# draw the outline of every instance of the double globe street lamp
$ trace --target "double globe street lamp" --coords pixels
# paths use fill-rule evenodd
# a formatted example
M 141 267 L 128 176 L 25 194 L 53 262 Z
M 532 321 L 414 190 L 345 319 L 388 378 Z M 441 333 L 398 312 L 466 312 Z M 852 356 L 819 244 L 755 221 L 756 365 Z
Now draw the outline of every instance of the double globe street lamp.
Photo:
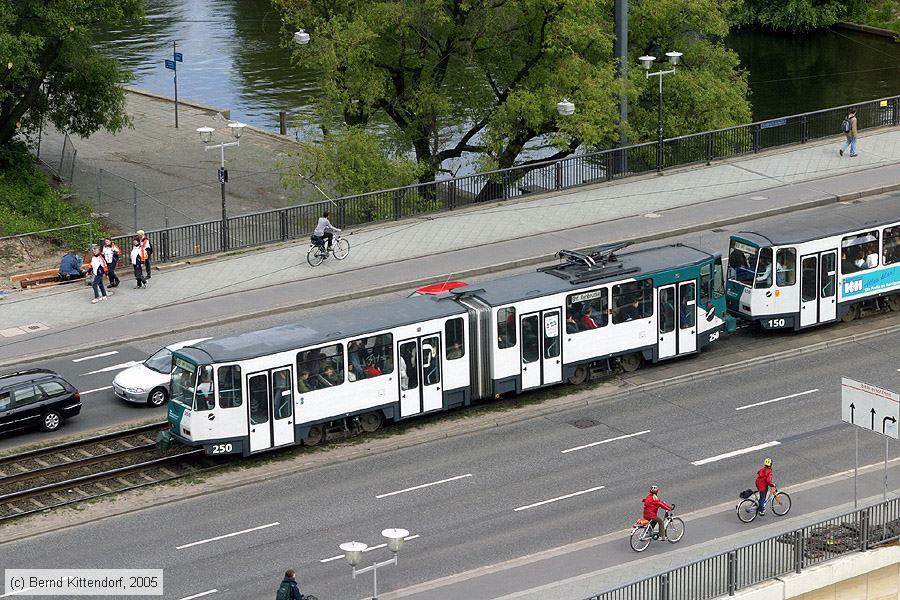
M 196 130 L 200 135 L 205 151 L 220 149 L 220 167 L 218 171 L 218 177 L 221 188 L 222 227 L 221 228 L 222 234 L 221 247 L 223 251 L 228 249 L 228 245 L 229 241 L 225 185 L 228 179 L 227 172 L 225 168 L 224 153 L 225 147 L 239 146 L 239 140 L 246 125 L 239 122 L 232 122 L 227 124 L 235 141 L 211 145 L 208 143 L 212 140 L 212 135 L 215 129 L 211 127 L 200 127 Z
M 366 544 L 356 541 L 340 544 L 340 548 L 344 553 L 344 558 L 351 567 L 354 580 L 358 575 L 373 572 L 374 591 L 372 600 L 377 600 L 378 595 L 377 570 L 382 567 L 392 565 L 397 565 L 397 556 L 409 534 L 408 530 L 396 528 L 382 530 L 381 534 L 386 540 L 386 546 L 393 554 L 391 559 L 375 563 L 360 569 L 355 568 L 361 561 L 363 553 L 370 549 Z
M 650 73 L 650 70 L 656 60 L 656 56 L 645 55 L 638 58 L 645 72 L 646 79 L 655 76 L 659 78 L 658 132 L 657 163 L 657 171 L 661 171 L 663 166 L 664 158 L 663 129 L 663 75 L 674 74 L 679 63 L 683 53 L 675 51 L 665 53 L 672 68 L 668 70 L 662 70 Z

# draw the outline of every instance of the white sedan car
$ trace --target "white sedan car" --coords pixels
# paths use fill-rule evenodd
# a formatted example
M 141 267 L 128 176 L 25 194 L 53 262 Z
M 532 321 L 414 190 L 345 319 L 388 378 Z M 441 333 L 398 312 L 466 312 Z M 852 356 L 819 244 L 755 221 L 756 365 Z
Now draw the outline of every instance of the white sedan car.
M 159 407 L 165 405 L 168 399 L 171 374 L 173 369 L 173 351 L 211 338 L 200 338 L 170 345 L 159 350 L 143 362 L 133 366 L 121 372 L 114 378 L 113 387 L 116 396 L 129 402 L 144 403 L 152 407 Z

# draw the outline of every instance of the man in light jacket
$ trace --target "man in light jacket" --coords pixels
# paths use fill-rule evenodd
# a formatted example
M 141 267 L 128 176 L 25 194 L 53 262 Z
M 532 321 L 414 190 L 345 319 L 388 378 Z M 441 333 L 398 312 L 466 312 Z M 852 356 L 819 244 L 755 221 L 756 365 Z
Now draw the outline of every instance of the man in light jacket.
M 845 120 L 848 124 L 845 128 L 846 141 L 840 149 L 839 153 L 842 157 L 845 151 L 849 146 L 850 152 L 849 157 L 854 157 L 858 156 L 857 151 L 857 136 L 858 132 L 857 123 L 856 110 L 851 108 Z

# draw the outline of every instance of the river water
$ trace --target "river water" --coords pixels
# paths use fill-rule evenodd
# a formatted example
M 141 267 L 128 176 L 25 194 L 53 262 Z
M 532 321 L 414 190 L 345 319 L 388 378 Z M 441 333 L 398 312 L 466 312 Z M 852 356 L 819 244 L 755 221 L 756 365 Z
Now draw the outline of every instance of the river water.
M 278 112 L 284 109 L 297 124 L 314 127 L 315 114 L 312 109 L 318 87 L 316 75 L 291 65 L 291 48 L 286 46 L 282 25 L 269 0 L 146 0 L 147 22 L 139 28 L 105 33 L 100 46 L 135 72 L 132 85 L 169 96 L 173 95 L 173 72 L 164 68 L 164 59 L 171 59 L 174 40 L 185 61 L 178 64 L 178 97 L 231 110 L 231 118 L 274 130 L 278 129 Z M 740 55 L 742 66 L 748 70 L 754 121 L 900 94 L 900 45 L 884 38 L 840 30 L 828 30 L 799 35 L 744 31 L 733 32 L 725 42 Z

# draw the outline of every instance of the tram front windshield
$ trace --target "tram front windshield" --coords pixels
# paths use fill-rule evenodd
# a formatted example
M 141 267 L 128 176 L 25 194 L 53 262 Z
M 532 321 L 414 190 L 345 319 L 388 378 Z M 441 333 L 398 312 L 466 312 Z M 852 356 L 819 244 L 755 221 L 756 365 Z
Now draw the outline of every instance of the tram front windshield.
M 756 269 L 758 251 L 759 249 L 754 245 L 731 238 L 728 259 L 728 279 L 744 285 L 750 286 L 753 282 Z
M 174 367 L 171 378 L 170 395 L 171 400 L 188 408 L 192 407 L 197 374 L 197 365 L 177 356 L 174 359 Z

